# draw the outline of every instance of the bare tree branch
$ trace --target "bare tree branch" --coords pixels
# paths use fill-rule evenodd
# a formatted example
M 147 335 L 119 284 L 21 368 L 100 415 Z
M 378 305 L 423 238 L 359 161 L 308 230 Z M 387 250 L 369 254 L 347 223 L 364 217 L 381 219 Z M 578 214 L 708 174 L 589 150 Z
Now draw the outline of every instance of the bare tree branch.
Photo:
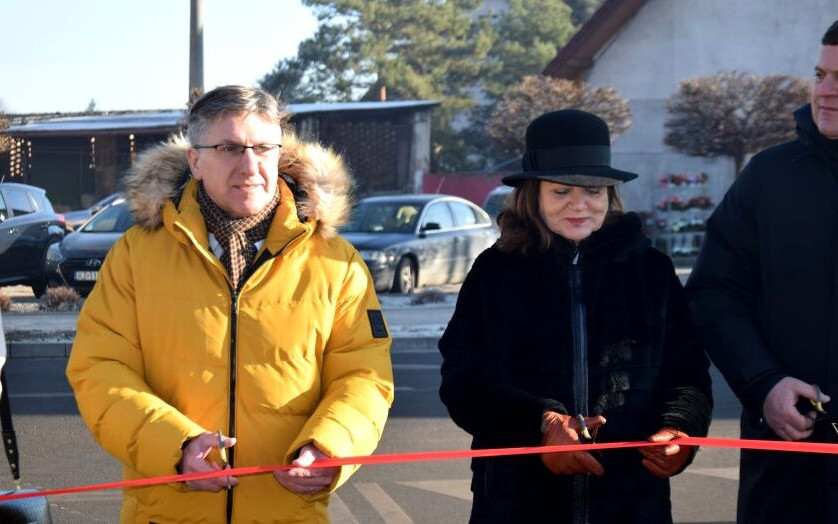
M 607 123 L 610 129 L 612 140 L 631 126 L 631 111 L 626 100 L 620 96 L 614 88 L 586 86 L 582 83 L 540 75 L 524 76 L 520 82 L 509 89 L 492 114 L 487 131 L 492 139 L 502 147 L 512 152 L 520 154 L 525 151 L 525 133 L 527 125 L 534 119 L 542 114 L 555 110 L 575 108 L 595 113 Z
M 9 150 L 11 146 L 11 138 L 7 135 L 2 132 L 9 127 L 10 123 L 6 117 L 4 112 L 2 106 L 0 106 L 0 153 L 3 153 Z
M 741 169 L 745 156 L 793 138 L 795 131 L 793 111 L 808 101 L 809 82 L 801 78 L 785 75 L 760 76 L 736 71 L 728 71 L 709 76 L 686 79 L 681 82 L 678 91 L 668 100 L 668 117 L 666 123 L 665 143 L 680 152 L 694 156 L 729 156 L 735 160 L 737 174 Z

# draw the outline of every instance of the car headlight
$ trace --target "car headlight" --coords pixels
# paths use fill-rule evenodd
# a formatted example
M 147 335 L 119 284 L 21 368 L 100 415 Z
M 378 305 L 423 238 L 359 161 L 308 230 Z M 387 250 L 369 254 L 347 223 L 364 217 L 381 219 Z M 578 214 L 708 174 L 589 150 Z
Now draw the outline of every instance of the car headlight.
M 369 263 L 379 265 L 384 265 L 390 263 L 394 260 L 394 255 L 385 251 L 375 250 L 361 250 L 360 253 L 362 258 Z
M 49 245 L 46 252 L 46 261 L 53 263 L 60 263 L 64 258 L 63 254 L 60 248 L 60 243 L 56 242 Z

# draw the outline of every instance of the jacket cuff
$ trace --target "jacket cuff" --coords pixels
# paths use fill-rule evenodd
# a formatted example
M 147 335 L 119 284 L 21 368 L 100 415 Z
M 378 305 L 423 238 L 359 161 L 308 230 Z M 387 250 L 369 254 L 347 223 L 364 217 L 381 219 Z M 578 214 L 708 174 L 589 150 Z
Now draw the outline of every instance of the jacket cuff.
M 744 406 L 750 411 L 762 414 L 764 401 L 768 394 L 778 382 L 789 375 L 779 371 L 770 374 L 765 377 L 758 380 L 746 388 L 741 399 Z
M 709 399 L 700 389 L 691 386 L 672 388 L 667 394 L 658 423 L 657 428 L 666 427 L 675 427 L 690 436 L 703 437 L 707 435 L 711 419 L 712 407 Z

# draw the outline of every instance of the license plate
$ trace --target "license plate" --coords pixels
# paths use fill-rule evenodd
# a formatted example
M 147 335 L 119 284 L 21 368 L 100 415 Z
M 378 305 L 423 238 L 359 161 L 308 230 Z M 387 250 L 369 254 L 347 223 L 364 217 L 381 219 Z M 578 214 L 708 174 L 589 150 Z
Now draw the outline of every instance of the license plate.
M 74 279 L 77 281 L 96 281 L 98 277 L 98 271 L 75 271 L 74 274 Z

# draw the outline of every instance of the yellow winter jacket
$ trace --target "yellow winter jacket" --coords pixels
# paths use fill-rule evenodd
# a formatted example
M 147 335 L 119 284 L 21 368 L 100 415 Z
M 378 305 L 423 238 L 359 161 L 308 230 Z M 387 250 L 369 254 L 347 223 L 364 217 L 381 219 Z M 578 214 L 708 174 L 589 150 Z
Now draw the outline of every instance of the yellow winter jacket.
M 100 446 L 123 463 L 125 479 L 175 474 L 183 443 L 204 432 L 219 430 L 238 439 L 233 453 L 234 467 L 290 463 L 301 446 L 311 442 L 331 457 L 372 454 L 381 435 L 394 394 L 389 349 L 391 343 L 365 264 L 351 245 L 334 234 L 334 227 L 347 217 L 349 180 L 340 160 L 326 151 L 285 136 L 281 166 L 305 195 L 296 202 L 291 187 L 280 179 L 280 203 L 266 239 L 256 258 L 261 262 L 235 297 L 230 291 L 226 270 L 209 248 L 207 230 L 196 199 L 197 184 L 192 180 L 182 187 L 187 168 L 183 141 L 168 143 L 145 155 L 128 181 L 127 197 L 137 222 L 111 250 L 82 311 L 67 371 L 82 416 Z M 227 522 L 228 493 L 188 492 L 182 484 L 125 489 L 121 519 L 122 523 Z M 239 477 L 240 485 L 232 490 L 232 522 L 328 522 L 328 492 L 303 497 L 285 490 L 270 473 Z M 330 492 L 346 481 L 356 468 L 343 467 Z

